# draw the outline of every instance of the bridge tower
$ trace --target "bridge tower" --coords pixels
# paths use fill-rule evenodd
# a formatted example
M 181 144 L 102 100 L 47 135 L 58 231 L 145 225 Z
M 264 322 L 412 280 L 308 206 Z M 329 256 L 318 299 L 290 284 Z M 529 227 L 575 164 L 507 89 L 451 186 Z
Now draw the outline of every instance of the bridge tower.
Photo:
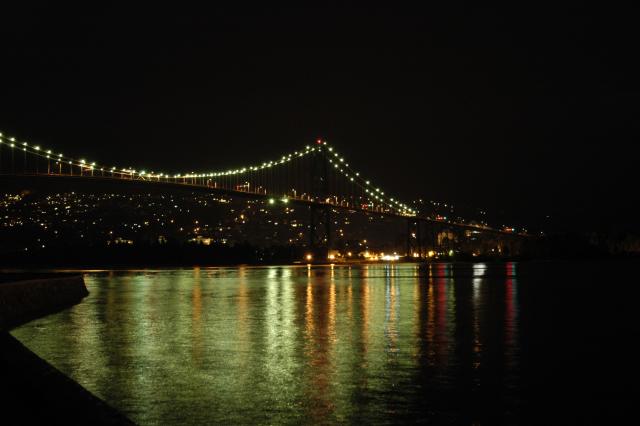
M 422 258 L 424 255 L 423 251 L 424 245 L 424 232 L 425 224 L 418 218 L 410 217 L 412 218 L 407 218 L 406 247 L 406 256 L 411 258 L 415 255 Z
M 327 204 L 322 204 L 315 203 L 310 206 L 309 239 L 309 247 L 317 259 L 326 259 L 329 251 L 332 247 L 331 228 L 331 206 Z M 311 162 L 311 169 L 309 172 L 311 195 L 317 202 L 324 203 L 329 195 L 328 159 L 323 146 L 319 144 L 319 150 L 312 155 Z

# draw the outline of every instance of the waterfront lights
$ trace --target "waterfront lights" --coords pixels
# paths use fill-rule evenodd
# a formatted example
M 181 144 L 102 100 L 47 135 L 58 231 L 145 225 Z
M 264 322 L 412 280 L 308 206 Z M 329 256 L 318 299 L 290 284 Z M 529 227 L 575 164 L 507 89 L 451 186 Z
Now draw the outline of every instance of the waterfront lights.
M 392 255 L 386 255 L 382 253 L 381 254 L 381 259 L 387 261 L 395 261 L 399 260 L 400 256 L 395 253 Z
M 307 261 L 311 261 L 313 258 L 312 254 L 306 254 L 305 258 Z
M 269 205 L 270 204 L 271 205 L 275 203 L 275 199 L 271 198 L 268 200 Z

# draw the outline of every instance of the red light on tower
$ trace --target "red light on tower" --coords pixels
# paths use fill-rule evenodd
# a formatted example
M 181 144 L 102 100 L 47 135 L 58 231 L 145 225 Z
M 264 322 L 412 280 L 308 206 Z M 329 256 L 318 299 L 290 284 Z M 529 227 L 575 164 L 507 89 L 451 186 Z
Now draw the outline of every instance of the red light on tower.
M 322 140 L 320 139 L 318 139 L 317 142 L 317 144 L 322 144 Z

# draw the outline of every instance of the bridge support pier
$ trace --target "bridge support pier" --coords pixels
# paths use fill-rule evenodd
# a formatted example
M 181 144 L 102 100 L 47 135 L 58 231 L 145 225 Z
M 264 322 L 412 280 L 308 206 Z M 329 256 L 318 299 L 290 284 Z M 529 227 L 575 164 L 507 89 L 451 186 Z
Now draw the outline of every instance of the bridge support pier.
M 309 247 L 314 256 L 314 260 L 327 259 L 328 253 L 332 246 L 331 229 L 331 213 L 330 206 L 324 206 L 312 205 L 310 208 L 309 235 Z
M 415 253 L 419 257 L 423 257 L 422 248 L 422 236 L 420 220 L 415 218 L 408 218 L 407 221 L 406 244 L 406 258 L 413 258 Z

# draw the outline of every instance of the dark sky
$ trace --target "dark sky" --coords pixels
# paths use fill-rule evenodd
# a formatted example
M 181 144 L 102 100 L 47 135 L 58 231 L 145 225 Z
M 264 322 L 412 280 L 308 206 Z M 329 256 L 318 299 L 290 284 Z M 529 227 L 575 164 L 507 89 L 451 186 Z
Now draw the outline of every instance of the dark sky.
M 481 9 L 462 6 L 418 9 L 393 6 L 360 8 L 348 6 L 264 7 L 198 9 L 186 7 L 137 9 L 105 5 L 100 9 L 87 10 L 29 3 L 16 9 L 1 9 L 0 42 L 0 131 L 68 154 L 108 164 L 169 171 L 208 170 L 251 164 L 289 152 L 322 136 L 339 148 L 354 166 L 386 189 L 407 199 L 423 197 L 504 212 L 522 222 L 535 222 L 548 213 L 567 226 L 578 225 L 596 228 L 611 224 L 634 226 L 638 159 L 631 147 L 638 142 L 637 35 L 632 11 L 590 8 L 578 4 L 565 8 Z

